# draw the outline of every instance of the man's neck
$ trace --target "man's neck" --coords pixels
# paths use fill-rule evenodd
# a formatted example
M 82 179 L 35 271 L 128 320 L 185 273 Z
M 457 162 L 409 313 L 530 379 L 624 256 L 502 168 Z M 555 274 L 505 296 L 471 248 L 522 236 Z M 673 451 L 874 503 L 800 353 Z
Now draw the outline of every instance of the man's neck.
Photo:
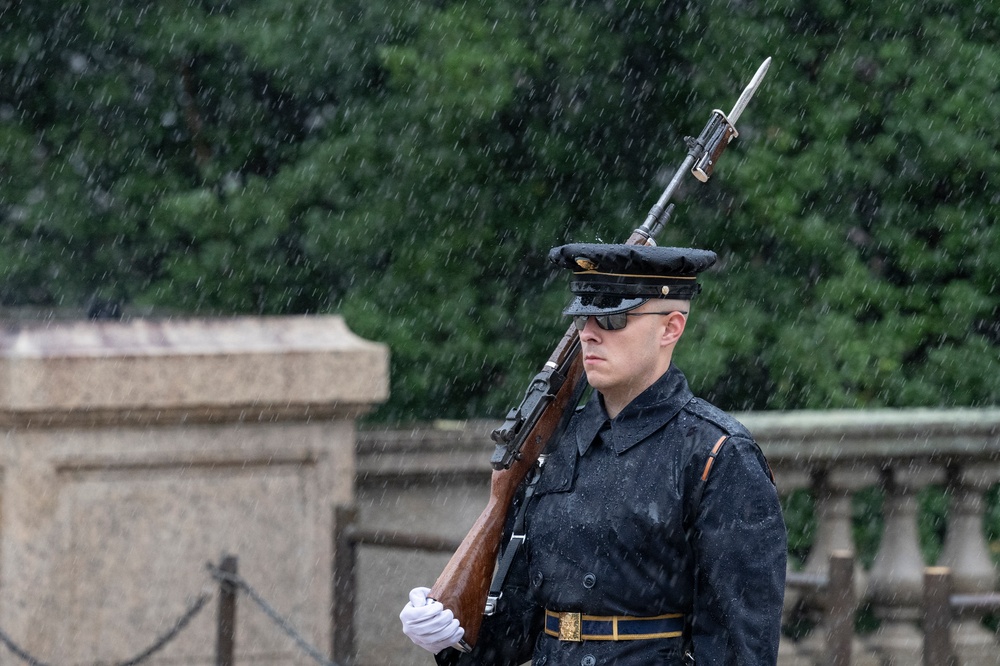
M 634 400 L 667 373 L 670 368 L 670 357 L 667 357 L 665 366 L 655 377 L 634 385 L 621 387 L 606 393 L 600 391 L 604 406 L 609 418 L 613 419 L 619 414 Z
M 610 419 L 614 419 L 637 398 L 656 382 L 654 381 L 645 386 L 634 388 L 629 391 L 614 391 L 609 394 L 600 393 L 606 413 Z M 657 379 L 657 382 L 663 375 L 661 374 Z

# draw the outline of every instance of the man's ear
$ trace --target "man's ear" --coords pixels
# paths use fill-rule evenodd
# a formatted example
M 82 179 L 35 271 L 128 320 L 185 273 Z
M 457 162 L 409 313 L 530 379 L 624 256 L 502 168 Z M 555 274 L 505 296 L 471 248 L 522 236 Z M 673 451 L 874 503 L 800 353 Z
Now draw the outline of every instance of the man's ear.
M 684 331 L 688 317 L 680 312 L 673 312 L 667 316 L 667 319 L 663 334 L 661 337 L 661 346 L 672 346 L 677 343 Z

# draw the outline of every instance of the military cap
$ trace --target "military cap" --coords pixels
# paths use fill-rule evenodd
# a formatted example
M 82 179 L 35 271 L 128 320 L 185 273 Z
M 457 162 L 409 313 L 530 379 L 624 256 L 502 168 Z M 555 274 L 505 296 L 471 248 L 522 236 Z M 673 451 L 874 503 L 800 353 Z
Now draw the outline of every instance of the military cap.
M 559 266 L 574 271 L 569 287 L 576 298 L 564 311 L 564 315 L 582 315 L 613 314 L 632 310 L 652 298 L 690 300 L 700 292 L 701 287 L 696 280 L 698 274 L 713 265 L 718 257 L 714 252 L 700 249 L 616 244 L 597 244 L 575 243 L 550 249 L 549 259 Z

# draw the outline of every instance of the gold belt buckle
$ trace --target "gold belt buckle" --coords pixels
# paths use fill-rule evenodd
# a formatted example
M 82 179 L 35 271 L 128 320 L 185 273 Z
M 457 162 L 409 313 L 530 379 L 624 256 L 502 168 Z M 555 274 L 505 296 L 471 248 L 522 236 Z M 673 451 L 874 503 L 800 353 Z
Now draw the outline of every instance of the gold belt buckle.
M 582 640 L 581 635 L 581 613 L 566 612 L 559 614 L 559 640 L 566 641 L 580 642 Z

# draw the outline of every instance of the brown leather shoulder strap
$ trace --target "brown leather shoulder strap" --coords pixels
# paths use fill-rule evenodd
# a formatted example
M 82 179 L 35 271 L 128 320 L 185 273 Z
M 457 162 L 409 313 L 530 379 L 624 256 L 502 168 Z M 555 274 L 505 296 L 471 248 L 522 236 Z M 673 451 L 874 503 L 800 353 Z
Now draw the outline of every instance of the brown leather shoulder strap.
M 706 481 L 709 475 L 710 471 L 719 452 L 724 443 L 728 439 L 728 435 L 722 435 L 717 441 L 713 447 L 709 455 L 702 473 L 701 478 L 702 481 Z

